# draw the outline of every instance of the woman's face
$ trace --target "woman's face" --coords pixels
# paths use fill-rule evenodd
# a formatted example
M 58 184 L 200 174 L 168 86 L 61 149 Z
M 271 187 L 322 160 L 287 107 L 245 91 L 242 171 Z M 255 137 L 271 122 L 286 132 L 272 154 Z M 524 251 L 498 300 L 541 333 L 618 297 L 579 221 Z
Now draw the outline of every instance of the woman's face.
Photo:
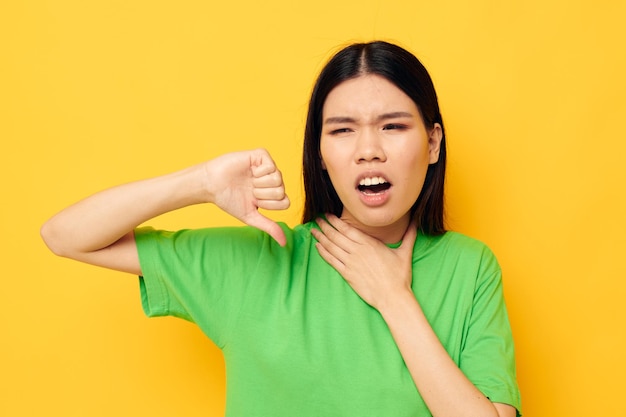
M 363 231 L 387 243 L 395 243 L 401 239 L 410 221 L 410 210 L 417 199 L 423 186 L 428 165 L 437 162 L 442 134 L 440 125 L 436 124 L 430 131 L 426 129 L 417 106 L 403 91 L 381 76 L 369 74 L 342 82 L 330 92 L 324 104 L 320 150 L 323 168 L 327 171 L 334 187 L 343 204 L 342 219 Z

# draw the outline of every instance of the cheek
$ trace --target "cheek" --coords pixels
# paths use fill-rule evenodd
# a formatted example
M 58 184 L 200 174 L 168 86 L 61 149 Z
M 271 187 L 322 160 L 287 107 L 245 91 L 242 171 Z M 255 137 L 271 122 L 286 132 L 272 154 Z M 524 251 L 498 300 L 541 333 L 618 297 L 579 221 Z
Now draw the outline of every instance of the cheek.
M 336 166 L 335 161 L 337 158 L 337 154 L 336 150 L 333 150 L 331 146 L 328 145 L 328 142 L 322 139 L 320 145 L 320 152 L 321 164 L 323 169 L 329 171 L 333 171 L 335 166 Z
M 336 193 L 339 195 L 343 195 L 343 190 L 346 186 L 345 181 L 341 180 L 347 178 L 346 171 L 346 164 L 339 151 L 331 146 L 329 146 L 322 141 L 320 145 L 320 150 L 321 166 L 326 172 L 330 179 L 331 184 Z
M 408 189 L 412 190 L 413 194 L 419 194 L 421 191 L 429 164 L 429 161 L 427 149 L 425 151 L 422 149 L 417 149 L 415 153 L 410 154 L 410 152 L 404 155 L 413 155 L 409 158 L 405 159 L 405 167 L 403 171 L 405 174 L 403 178 L 407 185 Z

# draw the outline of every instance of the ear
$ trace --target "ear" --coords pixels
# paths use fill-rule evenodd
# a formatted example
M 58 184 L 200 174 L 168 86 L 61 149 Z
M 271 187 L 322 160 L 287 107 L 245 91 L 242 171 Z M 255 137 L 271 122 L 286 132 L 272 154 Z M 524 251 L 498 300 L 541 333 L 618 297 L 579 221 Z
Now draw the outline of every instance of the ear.
M 429 133 L 429 164 L 433 164 L 438 162 L 441 142 L 443 137 L 443 133 L 441 125 L 439 123 L 435 123 L 433 127 Z

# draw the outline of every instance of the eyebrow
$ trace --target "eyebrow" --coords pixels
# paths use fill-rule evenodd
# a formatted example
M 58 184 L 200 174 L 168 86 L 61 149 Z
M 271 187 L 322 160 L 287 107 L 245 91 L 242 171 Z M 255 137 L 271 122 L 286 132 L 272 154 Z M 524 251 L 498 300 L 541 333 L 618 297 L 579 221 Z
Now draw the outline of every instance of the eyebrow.
M 381 121 L 389 119 L 402 118 L 411 118 L 415 116 L 410 113 L 402 111 L 397 111 L 399 112 L 394 112 L 382 114 L 376 117 L 376 121 Z M 324 120 L 324 124 L 333 124 L 352 123 L 356 122 L 356 118 L 340 116 L 338 117 L 330 117 Z

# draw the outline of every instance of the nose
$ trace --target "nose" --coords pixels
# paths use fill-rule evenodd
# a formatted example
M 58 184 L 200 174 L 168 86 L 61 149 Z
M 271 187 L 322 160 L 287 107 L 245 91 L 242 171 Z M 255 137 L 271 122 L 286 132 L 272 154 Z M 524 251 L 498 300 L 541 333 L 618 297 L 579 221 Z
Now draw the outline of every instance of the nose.
M 377 161 L 383 162 L 387 160 L 382 141 L 383 140 L 375 129 L 364 129 L 359 134 L 355 143 L 355 161 L 358 163 Z

